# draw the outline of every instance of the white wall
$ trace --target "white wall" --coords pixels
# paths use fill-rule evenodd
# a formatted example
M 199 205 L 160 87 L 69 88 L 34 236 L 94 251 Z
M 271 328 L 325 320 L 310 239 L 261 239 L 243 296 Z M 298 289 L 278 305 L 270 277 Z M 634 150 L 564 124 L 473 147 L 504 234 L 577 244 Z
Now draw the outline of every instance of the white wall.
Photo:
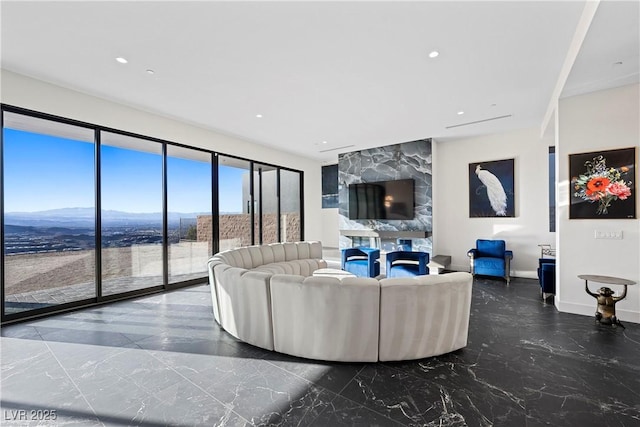
M 548 147 L 554 143 L 553 138 L 540 139 L 538 128 L 480 137 L 446 141 L 435 143 L 433 168 L 434 174 L 433 210 L 434 223 L 433 254 L 452 255 L 451 269 L 461 271 L 469 271 L 469 260 L 466 254 L 469 249 L 475 246 L 475 239 L 503 239 L 514 254 L 511 266 L 512 276 L 520 277 L 537 278 L 538 259 L 540 255 L 539 243 L 555 243 L 555 234 L 549 232 L 548 209 Z M 469 218 L 469 163 L 499 160 L 515 158 L 515 192 L 516 216 L 512 218 Z
M 322 236 L 321 241 L 325 247 L 339 248 L 339 208 L 326 208 L 321 210 L 322 226 Z
M 308 241 L 322 239 L 321 200 L 321 163 L 308 159 L 243 140 L 172 119 L 153 114 L 54 85 L 5 70 L 0 70 L 1 87 L 0 100 L 3 103 L 99 125 L 211 150 L 303 171 L 304 175 L 305 237 Z
M 596 306 L 595 299 L 585 293 L 583 281 L 576 277 L 580 274 L 593 274 L 620 277 L 640 282 L 640 221 L 636 219 L 620 219 L 568 220 L 569 186 L 568 154 L 633 147 L 638 147 L 640 140 L 640 86 L 636 84 L 560 100 L 556 126 L 558 130 L 557 151 L 559 189 L 558 226 L 558 258 L 557 279 L 559 284 L 556 306 L 562 311 L 593 316 Z M 630 286 L 627 298 L 616 305 L 617 314 L 620 319 L 640 323 L 640 285 Z M 595 230 L 623 232 L 623 240 L 595 240 L 594 235 Z M 590 285 L 592 292 L 605 285 L 594 283 Z M 636 168 L 636 204 L 638 201 L 638 173 Z M 620 292 L 621 286 L 608 286 Z M 636 166 L 638 162 L 636 153 Z

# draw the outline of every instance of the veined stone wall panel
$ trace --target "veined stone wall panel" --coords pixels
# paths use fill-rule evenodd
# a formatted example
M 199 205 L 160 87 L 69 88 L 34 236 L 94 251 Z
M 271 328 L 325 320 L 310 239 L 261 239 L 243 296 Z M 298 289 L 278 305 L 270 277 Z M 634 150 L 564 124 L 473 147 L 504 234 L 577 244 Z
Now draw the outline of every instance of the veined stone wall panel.
M 370 229 L 380 231 L 432 231 L 432 140 L 429 138 L 421 140 L 341 154 L 338 161 L 339 199 L 339 230 L 347 230 Z M 415 207 L 413 220 L 350 220 L 348 216 L 349 198 L 348 185 L 357 183 L 407 179 L 414 178 L 415 186 Z M 432 253 L 432 238 L 413 239 L 413 249 Z M 340 248 L 351 247 L 351 239 L 341 235 L 340 240 Z

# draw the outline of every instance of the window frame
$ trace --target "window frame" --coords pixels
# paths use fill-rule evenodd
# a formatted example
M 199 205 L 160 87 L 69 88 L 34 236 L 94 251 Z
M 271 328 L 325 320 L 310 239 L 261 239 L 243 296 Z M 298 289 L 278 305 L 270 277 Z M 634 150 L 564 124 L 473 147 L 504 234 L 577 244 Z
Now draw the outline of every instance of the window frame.
M 3 325 L 49 315 L 160 292 L 164 292 L 178 288 L 200 284 L 206 281 L 206 274 L 199 278 L 169 284 L 168 229 L 167 147 L 172 146 L 200 151 L 209 156 L 211 164 L 211 207 L 213 234 L 212 252 L 217 253 L 219 249 L 219 197 L 218 188 L 219 178 L 218 173 L 219 155 L 244 161 L 251 162 L 250 176 L 253 176 L 253 163 L 275 168 L 279 176 L 281 169 L 300 174 L 300 239 L 304 241 L 304 171 L 256 160 L 248 159 L 235 155 L 135 133 L 51 114 L 2 103 L 0 107 L 0 127 L 4 130 L 4 113 L 13 113 L 70 125 L 91 129 L 94 135 L 95 153 L 94 157 L 95 185 L 94 191 L 95 203 L 95 246 L 96 250 L 95 259 L 96 292 L 94 298 L 59 304 L 11 314 L 5 313 L 5 274 L 4 270 L 5 256 L 5 212 L 4 197 L 0 197 L 0 321 Z M 100 150 L 103 132 L 108 132 L 124 136 L 162 144 L 162 157 L 163 169 L 162 174 L 163 238 L 162 242 L 163 264 L 163 285 L 104 296 L 102 292 L 102 241 L 101 237 L 102 217 L 101 188 L 102 190 Z M 0 134 L 0 188 L 4 188 L 4 151 L 3 130 Z M 251 229 L 255 228 L 253 215 Z M 281 240 L 281 233 L 278 233 L 278 240 Z M 255 244 L 255 235 L 251 243 Z

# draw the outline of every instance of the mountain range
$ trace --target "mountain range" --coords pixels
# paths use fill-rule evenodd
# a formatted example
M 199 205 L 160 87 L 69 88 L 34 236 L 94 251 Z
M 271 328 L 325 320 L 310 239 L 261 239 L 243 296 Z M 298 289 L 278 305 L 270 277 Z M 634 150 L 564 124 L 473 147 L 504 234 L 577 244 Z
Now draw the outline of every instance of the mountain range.
M 31 212 L 6 212 L 4 221 L 6 225 L 39 226 L 88 227 L 94 226 L 95 220 L 95 208 L 74 207 Z M 154 213 L 136 213 L 113 210 L 102 210 L 102 222 L 103 226 L 151 225 L 159 225 L 162 221 L 162 214 L 158 212 Z M 169 212 L 168 215 L 169 224 L 177 223 L 182 219 L 194 219 L 199 215 L 211 215 L 208 213 L 191 213 Z

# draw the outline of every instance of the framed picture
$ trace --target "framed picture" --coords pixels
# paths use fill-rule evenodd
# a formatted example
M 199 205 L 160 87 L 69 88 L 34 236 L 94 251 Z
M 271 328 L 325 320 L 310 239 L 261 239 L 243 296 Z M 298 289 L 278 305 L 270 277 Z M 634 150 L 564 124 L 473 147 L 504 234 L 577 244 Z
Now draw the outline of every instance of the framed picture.
M 322 166 L 322 209 L 333 208 L 338 208 L 338 199 L 339 201 L 338 192 L 338 164 L 333 165 Z
M 515 217 L 514 170 L 514 159 L 501 160 L 473 163 L 469 163 L 469 217 Z
M 569 155 L 570 196 L 569 219 L 636 219 L 635 147 L 629 148 Z

